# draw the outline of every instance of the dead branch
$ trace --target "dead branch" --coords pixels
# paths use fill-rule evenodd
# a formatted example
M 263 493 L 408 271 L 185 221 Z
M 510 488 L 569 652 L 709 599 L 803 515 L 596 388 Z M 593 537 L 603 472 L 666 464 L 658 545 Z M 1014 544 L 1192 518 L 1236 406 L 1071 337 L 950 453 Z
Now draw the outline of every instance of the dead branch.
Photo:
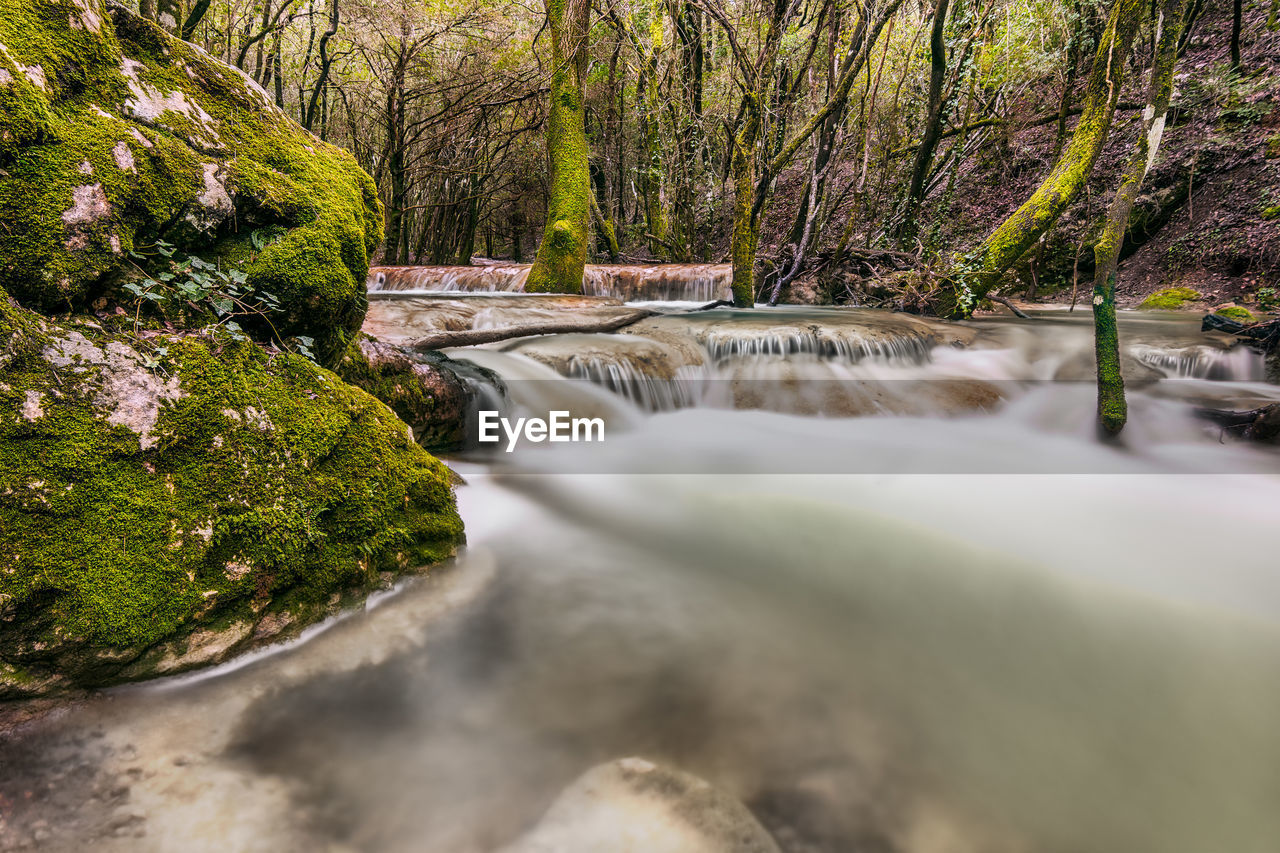
M 405 347 L 417 351 L 427 351 L 453 347 L 472 346 L 523 337 L 556 334 L 589 333 L 609 333 L 633 324 L 656 314 L 644 309 L 627 314 L 602 320 L 561 321 L 490 329 L 440 332 L 406 343 Z

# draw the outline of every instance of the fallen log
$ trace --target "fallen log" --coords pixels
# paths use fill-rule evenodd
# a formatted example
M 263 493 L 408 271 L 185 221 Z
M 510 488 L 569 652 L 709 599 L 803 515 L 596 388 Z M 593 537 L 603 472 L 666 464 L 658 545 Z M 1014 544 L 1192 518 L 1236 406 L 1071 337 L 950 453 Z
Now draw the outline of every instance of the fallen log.
M 1205 407 L 1197 407 L 1194 412 L 1198 417 L 1216 424 L 1226 432 L 1247 440 L 1263 442 L 1276 441 L 1280 436 L 1280 404 L 1271 404 L 1257 409 L 1242 411 L 1224 410 Z
M 1272 320 L 1251 324 L 1243 323 L 1218 314 L 1206 314 L 1202 321 L 1202 331 L 1215 331 L 1233 335 L 1252 342 L 1269 352 L 1275 351 L 1280 344 L 1280 320 Z
M 575 334 L 611 333 L 661 313 L 645 309 L 639 309 L 627 314 L 604 319 L 568 320 L 491 329 L 438 332 L 403 344 L 404 348 L 420 352 L 456 347 L 471 346 L 524 337 L 557 334 Z M 688 313 L 710 310 L 725 306 L 731 306 L 732 302 L 725 300 L 716 300 L 691 309 Z
M 606 333 L 615 331 L 655 315 L 653 311 L 639 310 L 629 314 L 598 320 L 559 321 L 491 329 L 440 332 L 420 338 L 404 344 L 406 348 L 420 352 L 455 347 L 472 346 L 523 337 L 556 334 L 589 333 Z
M 1012 311 L 1015 316 L 1021 319 L 1031 319 L 1031 317 L 1021 310 L 1010 300 L 1004 297 L 987 293 L 986 299 L 1000 304 Z

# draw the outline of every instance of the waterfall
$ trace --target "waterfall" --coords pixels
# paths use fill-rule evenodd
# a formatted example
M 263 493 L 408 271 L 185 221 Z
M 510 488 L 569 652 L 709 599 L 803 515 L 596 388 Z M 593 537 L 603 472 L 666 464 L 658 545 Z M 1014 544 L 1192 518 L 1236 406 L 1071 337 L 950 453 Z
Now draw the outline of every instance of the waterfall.
M 732 267 L 726 264 L 658 264 L 654 265 L 588 265 L 584 271 L 583 295 L 610 297 L 627 301 L 695 302 L 702 303 L 731 297 Z M 505 262 L 491 262 L 472 266 L 383 266 L 371 268 L 367 284 L 370 294 L 395 293 L 401 295 L 438 292 L 523 292 L 531 265 Z

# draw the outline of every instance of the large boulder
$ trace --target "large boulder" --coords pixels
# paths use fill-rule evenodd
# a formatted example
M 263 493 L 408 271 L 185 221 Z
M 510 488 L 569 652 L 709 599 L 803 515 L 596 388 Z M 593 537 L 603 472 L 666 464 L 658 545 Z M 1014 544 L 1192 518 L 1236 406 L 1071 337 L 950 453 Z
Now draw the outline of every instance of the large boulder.
M 270 351 L 228 335 L 176 334 L 124 337 L 107 334 L 91 320 L 52 322 L 20 308 L 0 292 L 0 699 L 36 695 L 176 672 L 226 659 L 233 654 L 294 632 L 396 575 L 451 556 L 463 537 L 447 469 L 414 443 L 407 429 L 384 404 L 300 356 Z
M 252 288 L 275 296 L 284 308 L 271 322 L 280 335 L 311 337 L 322 363 L 335 364 L 365 315 L 368 260 L 380 237 L 383 216 L 374 184 L 349 154 L 324 143 L 294 124 L 251 79 L 121 6 L 99 0 L 0 0 L 0 222 L 0 286 L 25 306 L 46 311 L 77 309 L 113 292 L 121 274 L 131 269 L 131 252 L 148 253 L 157 241 L 244 268 Z

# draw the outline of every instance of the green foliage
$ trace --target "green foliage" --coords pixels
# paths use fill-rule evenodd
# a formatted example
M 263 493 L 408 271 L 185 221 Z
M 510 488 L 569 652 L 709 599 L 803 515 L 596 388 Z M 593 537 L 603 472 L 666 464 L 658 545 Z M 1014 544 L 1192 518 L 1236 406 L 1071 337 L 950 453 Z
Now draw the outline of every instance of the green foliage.
M 1161 290 L 1151 294 L 1137 307 L 1141 310 L 1178 310 L 1188 303 L 1199 300 L 1202 296 L 1199 292 L 1187 287 L 1175 287 Z
M 1280 297 L 1278 297 L 1276 288 L 1270 287 L 1265 287 L 1259 289 L 1255 295 L 1255 300 L 1259 308 L 1264 311 L 1272 311 L 1280 309 Z

